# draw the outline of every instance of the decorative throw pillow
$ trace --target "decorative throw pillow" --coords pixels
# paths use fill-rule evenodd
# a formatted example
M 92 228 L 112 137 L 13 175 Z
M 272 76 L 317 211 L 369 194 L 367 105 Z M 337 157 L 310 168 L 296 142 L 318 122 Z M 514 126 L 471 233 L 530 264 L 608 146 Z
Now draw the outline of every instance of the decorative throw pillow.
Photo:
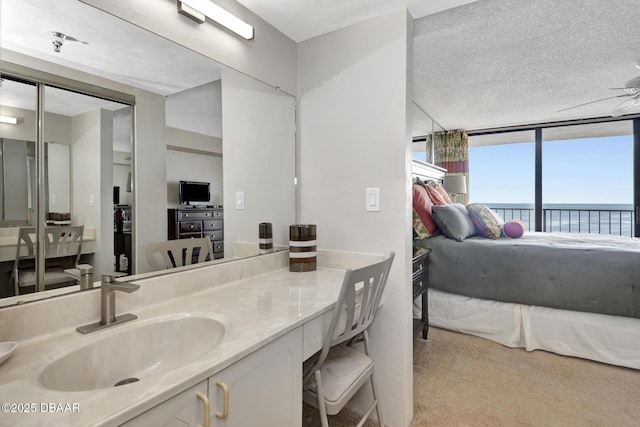
M 506 237 L 511 238 L 518 238 L 522 237 L 525 231 L 525 224 L 521 220 L 517 219 L 512 220 L 508 221 L 504 224 L 503 228 L 503 232 Z
M 466 206 L 471 220 L 480 234 L 485 237 L 492 239 L 498 239 L 501 237 L 504 220 L 495 212 L 486 206 L 479 204 L 470 204 Z
M 435 205 L 444 205 L 449 204 L 443 196 L 439 193 L 437 189 L 429 185 L 426 188 L 426 189 L 431 199 Z
M 433 203 L 427 193 L 426 188 L 419 184 L 413 184 L 413 227 L 418 239 L 423 239 L 429 237 L 437 230 L 437 226 L 432 217 L 432 211 Z
M 432 211 L 433 218 L 442 232 L 448 237 L 458 241 L 462 241 L 466 238 L 476 234 L 476 231 L 473 223 L 469 217 L 468 212 L 464 205 L 457 203 L 443 205 L 437 205 L 433 206 Z

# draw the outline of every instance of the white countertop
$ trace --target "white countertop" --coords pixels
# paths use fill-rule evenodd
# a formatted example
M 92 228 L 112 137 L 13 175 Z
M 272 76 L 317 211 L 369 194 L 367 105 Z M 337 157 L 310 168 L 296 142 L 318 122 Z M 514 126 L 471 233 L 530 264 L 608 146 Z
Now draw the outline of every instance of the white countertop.
M 335 303 L 344 274 L 341 269 L 319 268 L 315 272 L 291 273 L 285 267 L 273 271 L 219 285 L 213 285 L 210 289 L 179 297 L 144 308 L 137 308 L 130 310 L 138 316 L 137 320 L 87 335 L 81 335 L 72 328 L 21 342 L 12 357 L 0 367 L 0 403 L 36 403 L 38 410 L 34 413 L 0 413 L 0 426 L 106 426 L 117 425 L 145 411 L 203 380 L 270 342 L 332 308 Z M 126 328 L 131 328 L 141 321 L 175 313 L 212 313 L 225 322 L 226 332 L 223 342 L 211 352 L 182 368 L 163 374 L 157 374 L 122 387 L 80 392 L 62 392 L 47 390 L 38 384 L 37 375 L 52 361 L 75 348 Z M 41 413 L 41 403 L 77 404 L 78 413 Z M 116 304 L 118 314 L 128 311 L 128 307 Z M 116 300 L 123 298 L 122 294 L 116 294 Z

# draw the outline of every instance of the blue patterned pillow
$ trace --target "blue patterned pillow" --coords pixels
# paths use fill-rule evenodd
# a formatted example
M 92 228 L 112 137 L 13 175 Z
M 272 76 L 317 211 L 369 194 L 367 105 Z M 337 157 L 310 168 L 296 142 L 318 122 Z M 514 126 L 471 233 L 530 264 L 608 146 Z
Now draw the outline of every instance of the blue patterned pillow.
M 505 221 L 495 212 L 486 206 L 479 204 L 470 204 L 466 206 L 469 213 L 469 216 L 479 234 L 490 239 L 500 239 Z

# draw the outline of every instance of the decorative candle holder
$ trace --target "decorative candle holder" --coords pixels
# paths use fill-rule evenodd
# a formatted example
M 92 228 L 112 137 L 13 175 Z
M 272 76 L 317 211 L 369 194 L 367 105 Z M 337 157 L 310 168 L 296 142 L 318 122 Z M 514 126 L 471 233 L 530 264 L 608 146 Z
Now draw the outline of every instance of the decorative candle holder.
M 305 225 L 301 224 L 290 225 L 290 241 L 289 246 L 290 268 L 290 272 L 307 272 L 316 270 L 316 225 L 312 224 Z
M 259 254 L 264 254 L 273 252 L 273 242 L 272 223 L 259 223 Z

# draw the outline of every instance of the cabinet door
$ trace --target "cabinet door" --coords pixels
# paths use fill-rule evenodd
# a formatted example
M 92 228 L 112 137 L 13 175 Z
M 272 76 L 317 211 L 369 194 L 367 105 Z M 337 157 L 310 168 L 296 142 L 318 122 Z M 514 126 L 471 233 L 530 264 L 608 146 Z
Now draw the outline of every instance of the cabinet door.
M 151 426 L 164 427 L 193 427 L 205 425 L 205 403 L 198 397 L 197 393 L 201 393 L 206 397 L 207 389 L 207 382 L 206 380 L 193 387 L 173 397 L 131 420 L 121 425 L 123 427 L 147 427 Z
M 242 427 L 271 426 L 286 427 L 300 426 L 302 417 L 302 328 L 298 328 L 237 362 L 209 379 L 209 394 L 211 401 L 211 426 Z

